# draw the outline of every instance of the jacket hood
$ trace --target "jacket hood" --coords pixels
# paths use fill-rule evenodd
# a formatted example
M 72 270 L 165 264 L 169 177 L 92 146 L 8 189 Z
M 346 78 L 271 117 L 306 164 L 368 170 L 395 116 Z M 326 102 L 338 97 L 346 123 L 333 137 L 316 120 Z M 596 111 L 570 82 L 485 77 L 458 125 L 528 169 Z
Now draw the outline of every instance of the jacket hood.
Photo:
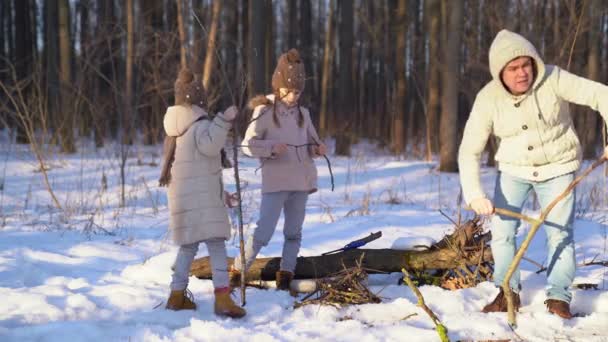
M 208 114 L 200 107 L 193 105 L 192 106 L 176 105 L 168 108 L 164 116 L 163 124 L 165 132 L 167 136 L 180 136 L 185 133 L 190 126 L 198 119 L 202 116 L 207 116 Z
M 264 105 L 270 105 L 274 103 L 274 101 L 275 95 L 271 94 L 267 95 L 257 95 L 252 98 L 248 103 L 248 105 L 247 105 L 249 109 L 254 110 L 256 107 Z
M 532 89 L 536 88 L 544 77 L 545 73 L 545 64 L 532 43 L 522 36 L 516 33 L 502 29 L 494 39 L 490 47 L 489 54 L 489 66 L 493 79 L 502 85 L 500 74 L 503 68 L 512 60 L 519 57 L 526 56 L 532 57 L 536 64 L 537 74 Z

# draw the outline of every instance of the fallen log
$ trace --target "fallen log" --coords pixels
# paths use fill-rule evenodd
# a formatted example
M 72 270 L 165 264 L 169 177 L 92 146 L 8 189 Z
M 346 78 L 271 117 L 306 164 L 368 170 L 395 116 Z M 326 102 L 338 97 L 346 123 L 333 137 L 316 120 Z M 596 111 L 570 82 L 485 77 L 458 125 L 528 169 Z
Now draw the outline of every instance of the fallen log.
M 467 266 L 476 266 L 482 263 L 492 261 L 491 251 L 488 246 L 481 247 L 486 241 L 485 236 L 479 234 L 480 228 L 476 221 L 468 221 L 467 223 L 456 229 L 454 233 L 445 237 L 425 251 L 384 249 L 354 249 L 330 255 L 302 257 L 298 257 L 294 278 L 299 279 L 323 278 L 339 272 L 345 268 L 355 267 L 359 261 L 368 273 L 382 273 L 401 272 L 402 267 L 413 272 L 433 269 L 444 270 Z M 280 257 L 257 258 L 246 274 L 246 280 L 275 280 L 275 274 L 279 269 Z M 202 279 L 211 279 L 211 269 L 208 256 L 194 260 L 191 269 L 191 274 Z M 228 258 L 229 265 L 233 264 L 233 258 Z

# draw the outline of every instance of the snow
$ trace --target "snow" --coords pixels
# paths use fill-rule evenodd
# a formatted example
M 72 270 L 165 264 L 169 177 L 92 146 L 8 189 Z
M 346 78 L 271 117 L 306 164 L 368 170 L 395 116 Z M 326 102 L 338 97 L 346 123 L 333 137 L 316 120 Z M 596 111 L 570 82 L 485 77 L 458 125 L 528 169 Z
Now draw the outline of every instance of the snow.
M 168 214 L 165 190 L 156 186 L 160 165 L 160 147 L 131 147 L 127 164 L 126 207 L 120 208 L 119 158 L 116 145 L 96 151 L 90 146 L 82 145 L 79 154 L 68 156 L 48 152 L 49 180 L 65 212 L 54 209 L 36 161 L 27 148 L 9 144 L 5 138 L 0 146 L 0 179 L 2 187 L 0 194 L 0 341 L 302 341 L 438 341 L 432 320 L 416 305 L 417 299 L 407 286 L 398 285 L 399 274 L 370 276 L 370 288 L 382 298 L 382 303 L 338 308 L 315 305 L 293 308 L 296 299 L 285 292 L 248 288 L 247 293 L 247 316 L 240 320 L 216 317 L 212 312 L 213 290 L 211 281 L 192 278 L 189 286 L 199 306 L 198 311 L 176 312 L 164 310 L 176 248 L 169 240 L 167 232 Z M 377 231 L 382 231 L 382 237 L 368 244 L 366 248 L 406 248 L 430 245 L 452 231 L 452 224 L 443 214 L 455 219 L 471 217 L 470 212 L 458 211 L 459 183 L 457 174 L 439 173 L 434 162 L 398 159 L 380 151 L 370 144 L 361 144 L 354 149 L 353 158 L 330 156 L 336 188 L 332 193 L 326 160 L 317 160 L 321 191 L 310 196 L 300 255 L 311 256 L 332 250 Z M 451 340 L 608 341 L 608 298 L 606 267 L 588 266 L 578 268 L 575 283 L 597 283 L 599 290 L 573 289 L 572 310 L 584 315 L 567 321 L 546 313 L 544 305 L 545 273 L 536 274 L 538 267 L 531 262 L 522 261 L 522 306 L 515 331 L 510 330 L 504 313 L 483 314 L 479 310 L 499 292 L 492 283 L 484 282 L 473 288 L 451 291 L 432 286 L 421 286 L 420 290 L 429 306 L 447 328 Z M 607 209 L 601 199 L 606 192 L 601 170 L 596 170 L 579 188 L 575 238 L 578 263 L 606 260 Z M 242 159 L 246 231 L 250 231 L 256 220 L 260 195 L 260 176 L 255 159 Z M 544 263 L 546 245 L 544 233 L 539 231 L 526 256 L 539 263 Z M 283 240 L 281 221 L 272 240 L 261 252 L 260 257 L 280 255 Z M 490 168 L 482 170 L 482 180 L 487 191 L 491 193 L 496 170 Z M 238 250 L 237 238 L 227 241 L 229 255 L 234 256 Z M 234 188 L 234 179 L 229 169 L 224 177 L 229 188 Z M 517 237 L 521 241 L 530 227 L 523 224 Z M 540 212 L 529 202 L 527 214 L 537 216 Z M 207 255 L 203 244 L 198 256 Z M 105 174 L 107 189 L 101 185 Z

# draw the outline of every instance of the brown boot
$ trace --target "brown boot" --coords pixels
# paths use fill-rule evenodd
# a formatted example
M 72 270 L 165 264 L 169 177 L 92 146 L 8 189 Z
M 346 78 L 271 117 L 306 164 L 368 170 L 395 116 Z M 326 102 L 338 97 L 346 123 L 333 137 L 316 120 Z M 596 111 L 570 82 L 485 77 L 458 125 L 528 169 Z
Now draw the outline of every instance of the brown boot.
M 566 302 L 561 300 L 551 299 L 547 299 L 545 302 L 548 312 L 559 316 L 562 318 L 567 319 L 571 319 L 573 316 L 570 311 L 570 308 L 569 303 Z
M 500 292 L 493 301 L 485 306 L 481 311 L 485 313 L 494 312 L 507 312 L 508 310 L 507 300 L 502 288 L 500 288 Z M 520 304 L 520 297 L 518 293 L 513 293 L 513 299 L 515 311 L 518 311 Z
M 186 289 L 183 290 L 171 291 L 169 298 L 166 305 L 166 309 L 175 310 L 196 310 L 196 304 L 194 303 L 192 293 Z
M 293 278 L 293 273 L 288 271 L 283 271 L 281 270 L 276 272 L 276 286 L 278 290 L 290 290 L 290 285 L 291 281 Z
M 222 288 L 218 288 L 214 290 L 215 297 L 214 310 L 215 314 L 221 316 L 225 316 L 233 318 L 240 318 L 246 315 L 246 311 L 242 308 L 236 305 L 233 301 L 230 295 L 231 291 L 230 287 L 226 287 Z

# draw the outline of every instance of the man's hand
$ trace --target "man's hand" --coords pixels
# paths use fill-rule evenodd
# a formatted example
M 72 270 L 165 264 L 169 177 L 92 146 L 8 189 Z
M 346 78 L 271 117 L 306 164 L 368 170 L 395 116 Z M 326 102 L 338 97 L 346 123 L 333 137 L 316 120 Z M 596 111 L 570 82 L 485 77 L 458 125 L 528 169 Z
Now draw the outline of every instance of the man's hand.
M 604 156 L 603 154 L 604 159 L 608 159 L 608 145 L 607 145 L 604 150 Z
M 286 152 L 288 147 L 286 144 L 282 143 L 277 143 L 279 144 L 274 144 L 272 147 L 272 154 L 276 156 L 280 155 Z
M 314 147 L 314 154 L 317 156 L 321 156 L 326 155 L 327 152 L 327 148 L 325 144 L 322 143 Z
M 229 121 L 230 121 L 234 120 L 238 113 L 238 110 L 236 106 L 231 106 L 225 110 L 223 114 L 224 118 Z
M 470 206 L 475 212 L 476 214 L 481 215 L 490 215 L 494 213 L 494 207 L 492 202 L 486 198 L 478 198 L 471 201 Z

